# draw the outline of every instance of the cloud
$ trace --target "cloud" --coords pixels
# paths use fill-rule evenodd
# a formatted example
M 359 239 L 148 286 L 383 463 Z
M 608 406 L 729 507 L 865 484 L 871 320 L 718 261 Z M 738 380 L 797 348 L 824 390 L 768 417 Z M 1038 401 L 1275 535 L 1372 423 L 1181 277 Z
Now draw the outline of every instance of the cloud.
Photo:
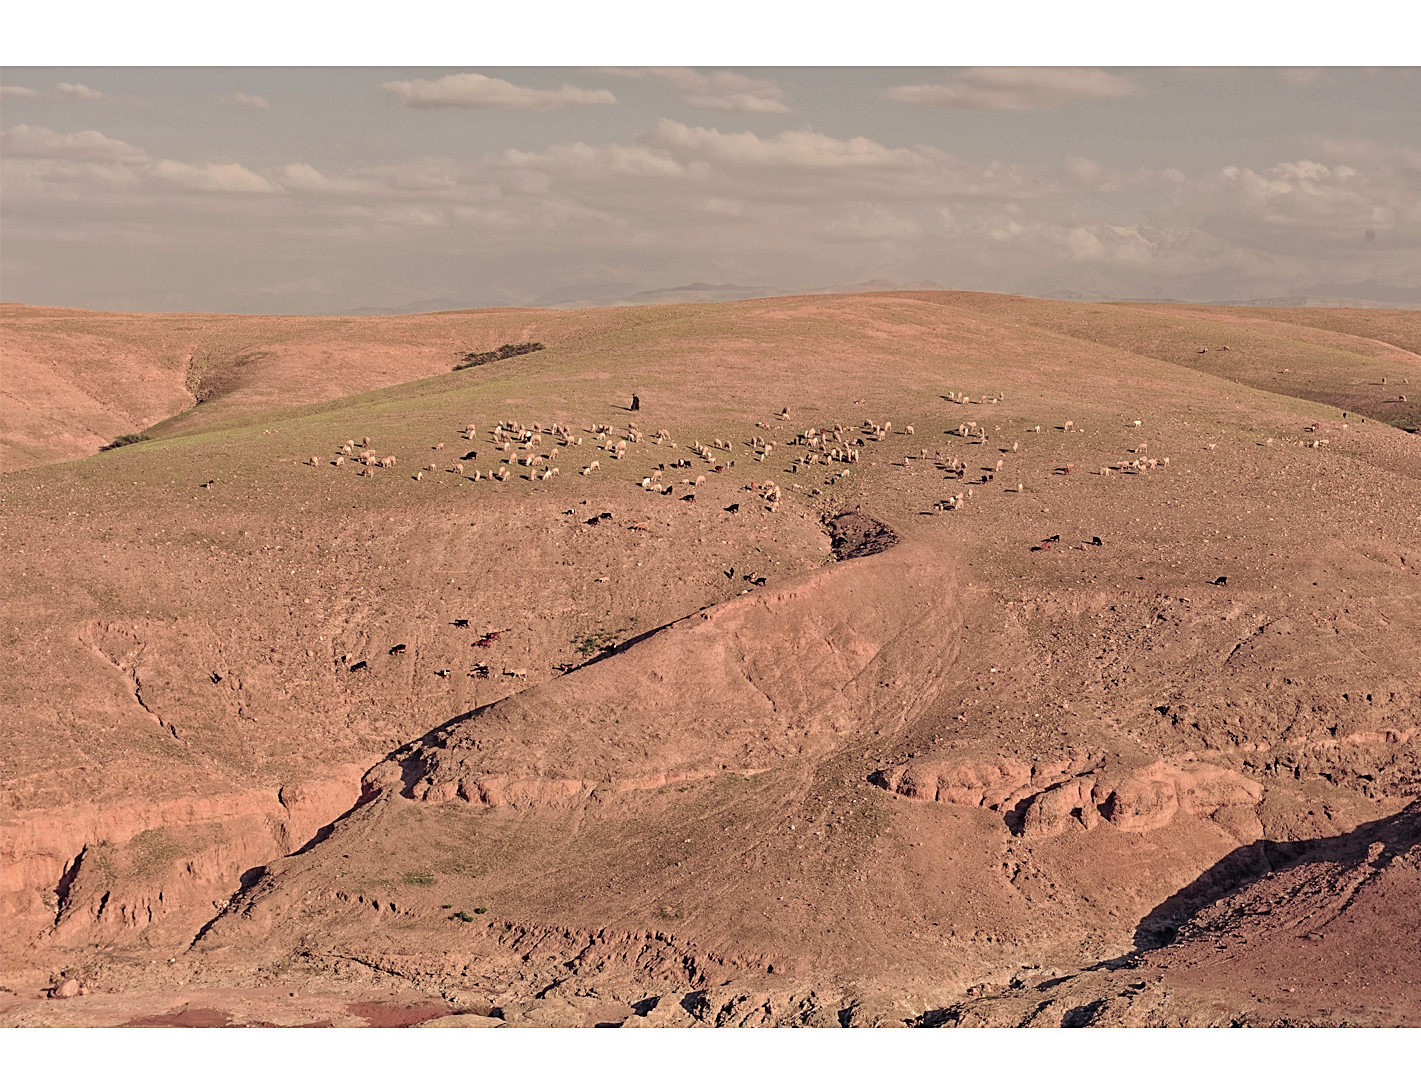
M 883 96 L 899 103 L 944 109 L 1021 110 L 1059 107 L 1080 101 L 1118 99 L 1139 93 L 1138 85 L 1125 77 L 1090 68 L 1002 67 L 967 69 L 946 83 L 900 86 L 883 91 Z
M 541 90 L 525 87 L 475 73 L 446 75 L 438 80 L 415 79 L 382 83 L 379 87 L 407 107 L 441 108 L 544 110 L 570 105 L 616 105 L 615 96 L 608 90 L 585 90 L 565 83 L 559 90 Z
M 137 162 L 146 160 L 148 154 L 119 140 L 110 138 L 95 130 L 86 130 L 63 135 L 46 128 L 19 124 L 0 134 L 0 153 L 11 158 L 78 161 Z
M 37 98 L 43 95 L 40 92 L 29 88 L 16 85 L 5 85 L 0 87 L 0 97 L 23 98 Z
M 687 67 L 607 68 L 610 73 L 632 78 L 652 78 L 665 82 L 683 93 L 683 101 L 693 108 L 716 111 L 773 114 L 782 114 L 792 111 L 784 101 L 785 91 L 773 80 L 752 78 L 728 70 L 706 74 Z
M 270 181 L 234 162 L 218 161 L 195 164 L 151 157 L 146 151 L 93 130 L 65 133 L 22 124 L 0 133 L 0 153 L 11 161 L 6 178 L 32 189 L 38 185 L 52 190 L 62 187 L 136 188 L 146 185 L 158 189 L 196 192 L 271 193 L 277 189 Z
M 195 192 L 242 193 L 270 194 L 279 189 L 267 179 L 234 162 L 213 162 L 196 165 L 161 158 L 148 164 L 146 176 L 157 182 L 176 189 Z
M 265 97 L 238 92 L 231 95 L 220 98 L 219 103 L 227 107 L 252 109 L 262 111 L 270 111 L 271 106 Z
M 1387 146 L 1373 141 L 1351 138 L 1335 139 L 1318 136 L 1307 140 L 1308 149 L 1319 156 L 1353 165 L 1387 166 L 1414 172 L 1421 172 L 1421 151 L 1412 148 Z
M 1262 171 L 1230 165 L 1200 186 L 1197 196 L 1217 214 L 1243 220 L 1255 226 L 1290 231 L 1334 232 L 1351 237 L 1366 228 L 1421 224 L 1421 174 L 1404 172 L 1383 168 L 1364 171 L 1346 164 L 1330 166 L 1305 159 L 1294 162 L 1283 162 Z
M 963 159 L 933 147 L 832 135 L 806 127 L 764 134 L 663 120 L 632 138 L 473 154 L 397 158 L 362 167 L 163 158 L 94 130 L 62 132 L 21 124 L 0 133 L 5 229 L 37 251 L 58 240 L 77 250 L 127 251 L 143 246 L 245 252 L 253 266 L 243 292 L 214 269 L 210 295 L 261 297 L 266 309 L 296 310 L 316 295 L 345 296 L 346 280 L 403 265 L 401 279 L 454 296 L 446 280 L 488 278 L 476 293 L 523 303 L 547 291 L 549 265 L 574 277 L 585 265 L 617 265 L 617 280 L 726 279 L 796 288 L 873 277 L 920 279 L 1000 291 L 1072 289 L 1106 294 L 1206 299 L 1292 293 L 1311 280 L 1413 280 L 1421 260 L 1421 172 L 1414 152 L 1355 141 L 1327 143 L 1334 154 L 1188 173 L 1172 169 L 1119 169 L 1079 156 L 1032 164 Z
M 329 294 L 333 290 L 318 278 L 309 277 L 304 279 L 290 281 L 264 286 L 253 290 L 250 294 L 259 295 L 285 296 L 300 293 L 310 293 Z
M 62 83 L 56 85 L 55 92 L 63 96 L 96 103 L 112 102 L 116 100 L 100 92 L 89 88 L 82 84 Z
M 906 240 L 918 233 L 920 227 L 915 221 L 893 213 L 877 205 L 851 205 L 842 212 L 822 222 L 818 230 L 820 235 L 837 240 L 872 240 L 883 241 Z
M 1280 68 L 1276 73 L 1280 80 L 1291 86 L 1299 88 L 1311 85 L 1327 78 L 1329 73 L 1323 68 Z
M 490 161 L 505 191 L 525 193 L 577 191 L 579 198 L 634 214 L 649 197 L 654 204 L 685 206 L 708 197 L 792 208 L 786 212 L 810 212 L 828 203 L 957 198 L 990 201 L 1039 195 L 1042 183 L 1024 170 L 1000 165 L 972 166 L 931 147 L 891 148 L 864 137 L 841 139 L 808 129 L 789 130 L 767 138 L 751 132 L 726 132 L 665 119 L 632 143 L 565 143 L 539 153 L 509 150 Z

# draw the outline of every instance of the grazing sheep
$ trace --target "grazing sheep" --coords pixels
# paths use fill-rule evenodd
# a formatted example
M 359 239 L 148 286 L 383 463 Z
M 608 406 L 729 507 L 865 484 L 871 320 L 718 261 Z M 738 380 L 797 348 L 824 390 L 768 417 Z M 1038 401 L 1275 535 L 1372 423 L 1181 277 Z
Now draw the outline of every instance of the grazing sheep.
M 464 473 L 464 465 L 461 463 L 456 463 L 454 466 L 453 471 L 457 474 L 462 476 Z
M 1071 431 L 1074 427 L 1074 422 L 1071 420 L 1066 420 L 1063 425 L 1063 430 L 1067 431 Z
M 444 442 L 440 442 L 431 447 L 436 451 L 444 449 Z
M 314 456 L 309 459 L 310 466 L 319 466 L 319 457 Z
M 1132 424 L 1135 428 L 1139 428 L 1142 424 L 1141 420 L 1135 419 Z
M 343 465 L 345 461 L 345 457 L 338 455 L 331 461 L 332 465 L 338 467 Z
M 416 481 L 422 480 L 422 472 L 417 472 L 411 477 Z
M 363 438 L 363 447 L 368 449 L 371 445 L 371 439 L 368 435 Z
M 905 433 L 910 436 L 915 434 L 915 430 L 913 425 L 908 425 L 905 429 Z

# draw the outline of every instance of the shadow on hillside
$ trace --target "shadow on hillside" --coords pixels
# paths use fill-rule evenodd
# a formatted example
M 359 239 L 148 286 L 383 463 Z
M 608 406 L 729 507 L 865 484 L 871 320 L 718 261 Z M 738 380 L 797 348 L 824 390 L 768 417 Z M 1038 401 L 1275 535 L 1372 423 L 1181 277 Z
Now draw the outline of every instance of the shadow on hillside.
M 1152 909 L 1138 924 L 1134 935 L 1135 955 L 1173 943 L 1180 927 L 1199 911 L 1233 891 L 1267 874 L 1301 862 L 1335 862 L 1347 871 L 1368 859 L 1368 846 L 1381 841 L 1386 847 L 1376 860 L 1383 864 L 1421 842 L 1421 798 L 1399 812 L 1335 837 L 1286 842 L 1259 840 L 1235 850 L 1203 872 L 1197 879 Z

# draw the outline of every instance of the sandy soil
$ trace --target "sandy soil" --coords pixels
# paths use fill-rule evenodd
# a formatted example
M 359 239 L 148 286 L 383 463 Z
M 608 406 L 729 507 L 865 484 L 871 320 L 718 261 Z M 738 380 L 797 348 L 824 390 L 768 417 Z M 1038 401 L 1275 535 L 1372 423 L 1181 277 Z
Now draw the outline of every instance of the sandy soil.
M 1 1023 L 620 1025 L 1414 1024 L 1421 1016 L 1416 857 L 1421 711 L 1421 461 L 1409 396 L 1415 315 L 1052 303 L 957 292 L 765 299 L 727 305 L 325 319 L 180 318 L 227 349 L 197 370 L 173 318 L 6 308 L 6 333 L 32 380 L 6 386 L 34 416 L 25 468 L 4 477 L 5 631 Z M 95 404 L 65 347 L 82 331 L 111 341 L 130 398 L 160 418 L 151 440 L 83 459 Z M 453 373 L 458 354 L 531 338 L 547 350 Z M 393 466 L 364 469 L 337 450 L 365 438 Z M 541 441 L 508 448 L 492 431 L 537 425 Z

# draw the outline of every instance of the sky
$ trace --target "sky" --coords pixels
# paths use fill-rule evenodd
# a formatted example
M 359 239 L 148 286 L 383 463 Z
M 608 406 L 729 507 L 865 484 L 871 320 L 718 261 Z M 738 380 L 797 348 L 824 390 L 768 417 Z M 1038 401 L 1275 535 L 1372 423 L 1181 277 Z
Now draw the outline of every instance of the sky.
M 1421 305 L 1421 68 L 981 67 L 226 67 L 6 65 L 0 95 L 0 300 L 121 311 L 197 311 L 290 314 L 613 301 L 639 292 L 703 283 L 786 292 L 880 280 L 1035 295 L 1211 301 L 1313 295 Z

